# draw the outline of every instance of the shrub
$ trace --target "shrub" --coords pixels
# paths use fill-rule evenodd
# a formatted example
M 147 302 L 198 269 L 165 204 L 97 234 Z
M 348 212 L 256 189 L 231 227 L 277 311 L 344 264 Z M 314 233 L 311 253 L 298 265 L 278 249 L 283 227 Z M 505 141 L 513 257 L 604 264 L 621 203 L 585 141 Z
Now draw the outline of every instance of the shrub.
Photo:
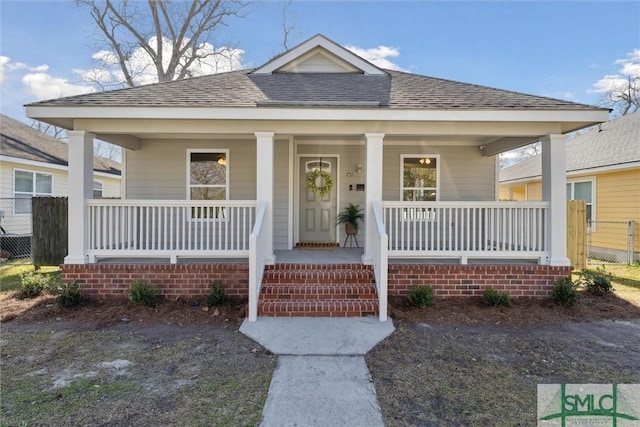
M 409 305 L 418 307 L 423 308 L 435 305 L 435 297 L 433 289 L 431 286 L 414 286 L 410 291 L 407 296 L 407 300 Z
M 21 275 L 22 289 L 22 293 L 23 297 L 28 298 L 34 298 L 41 295 L 44 290 L 48 287 L 49 279 L 46 275 L 32 271 L 33 272 L 28 272 Z
M 490 306 L 503 306 L 507 307 L 511 304 L 509 296 L 504 292 L 500 292 L 495 290 L 491 288 L 487 288 L 483 293 L 482 299 L 485 303 Z
M 50 293 L 54 295 L 58 295 L 62 290 L 63 284 L 60 273 L 59 272 L 47 275 L 47 281 L 46 288 Z
M 156 297 L 159 293 L 157 287 L 143 280 L 138 279 L 130 286 L 129 293 L 129 298 L 131 303 L 136 304 L 141 304 L 150 307 L 154 305 Z
M 211 281 L 210 286 L 210 292 L 207 296 L 206 301 L 207 299 L 207 306 L 209 307 L 222 304 L 229 299 L 220 280 Z
M 551 295 L 551 299 L 555 304 L 562 305 L 569 307 L 573 306 L 577 301 L 578 297 L 577 290 L 578 284 L 573 282 L 570 277 L 567 277 L 556 280 L 554 284 Z
M 59 295 L 56 297 L 56 301 L 61 305 L 65 307 L 73 307 L 79 305 L 83 301 L 83 297 L 77 282 L 74 281 L 68 284 L 64 284 L 60 285 L 59 291 Z
M 580 284 L 584 285 L 587 291 L 592 294 L 599 295 L 603 295 L 612 292 L 613 288 L 611 282 L 611 275 L 606 272 L 604 268 L 599 268 L 594 271 L 592 270 L 583 270 L 580 274 L 580 278 L 579 280 Z

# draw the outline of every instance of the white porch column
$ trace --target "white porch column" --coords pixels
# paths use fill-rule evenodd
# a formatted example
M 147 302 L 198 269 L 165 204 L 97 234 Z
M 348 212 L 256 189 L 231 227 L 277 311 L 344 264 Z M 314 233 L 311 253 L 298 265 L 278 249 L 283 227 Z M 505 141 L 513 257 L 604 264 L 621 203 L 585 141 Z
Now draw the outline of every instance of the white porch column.
M 88 241 L 88 224 L 85 204 L 85 200 L 93 198 L 93 143 L 94 135 L 85 131 L 67 131 L 68 141 L 68 177 L 69 185 L 68 208 L 68 254 L 63 261 L 67 264 L 85 264 L 89 262 L 87 253 Z
M 365 252 L 363 256 L 363 262 L 367 264 L 372 264 L 372 243 L 376 237 L 376 230 L 372 206 L 372 201 L 382 201 L 383 165 L 383 145 L 384 133 L 366 133 L 366 151 L 365 155 L 366 159 L 365 202 Z
M 273 205 L 274 193 L 273 189 L 274 177 L 274 132 L 255 132 L 256 139 L 256 170 L 257 174 L 256 191 L 256 198 L 258 202 L 263 201 L 267 202 L 267 207 L 264 222 L 265 227 L 262 232 L 265 233 L 266 246 L 268 249 L 266 256 L 266 264 L 275 264 L 275 256 L 273 253 Z
M 546 263 L 553 266 L 567 266 L 572 265 L 567 257 L 566 248 L 567 231 L 566 218 L 566 153 L 565 149 L 566 141 L 566 135 L 552 134 L 541 138 L 542 151 L 541 155 L 542 163 L 542 199 L 549 203 L 549 215 L 547 227 L 547 239 L 549 251 Z

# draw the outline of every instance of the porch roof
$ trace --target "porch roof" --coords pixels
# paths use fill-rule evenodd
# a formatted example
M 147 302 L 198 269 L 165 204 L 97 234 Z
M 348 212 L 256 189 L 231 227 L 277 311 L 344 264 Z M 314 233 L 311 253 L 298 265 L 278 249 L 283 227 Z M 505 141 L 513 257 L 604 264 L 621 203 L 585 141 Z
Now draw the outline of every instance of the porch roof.
M 566 169 L 567 173 L 584 173 L 602 168 L 612 167 L 623 168 L 640 166 L 640 146 L 639 141 L 640 119 L 640 112 L 636 112 L 629 115 L 618 118 L 605 123 L 600 126 L 569 140 L 566 145 L 567 161 Z M 529 180 L 540 179 L 542 174 L 541 155 L 536 155 L 507 168 L 500 172 L 500 183 L 509 183 Z

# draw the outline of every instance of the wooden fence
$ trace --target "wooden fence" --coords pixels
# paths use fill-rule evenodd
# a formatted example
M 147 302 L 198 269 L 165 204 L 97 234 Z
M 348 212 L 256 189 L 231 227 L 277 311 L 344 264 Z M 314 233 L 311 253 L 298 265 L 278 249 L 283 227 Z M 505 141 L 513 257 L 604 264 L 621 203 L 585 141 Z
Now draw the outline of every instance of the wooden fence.
M 59 265 L 64 263 L 64 258 L 68 252 L 68 199 L 65 197 L 32 197 L 32 257 L 34 266 Z
M 570 259 L 575 270 L 581 270 L 587 267 L 587 233 L 586 202 L 583 200 L 569 200 L 567 203 L 567 256 Z

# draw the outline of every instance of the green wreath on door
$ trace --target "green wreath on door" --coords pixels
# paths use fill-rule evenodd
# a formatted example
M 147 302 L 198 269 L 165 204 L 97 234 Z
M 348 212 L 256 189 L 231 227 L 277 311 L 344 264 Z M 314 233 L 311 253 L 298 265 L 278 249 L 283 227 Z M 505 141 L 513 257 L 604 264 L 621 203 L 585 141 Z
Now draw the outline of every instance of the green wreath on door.
M 317 167 L 311 171 L 307 173 L 306 182 L 306 187 L 315 193 L 317 193 L 322 198 L 327 194 L 331 192 L 333 185 L 333 179 L 329 173 Z

